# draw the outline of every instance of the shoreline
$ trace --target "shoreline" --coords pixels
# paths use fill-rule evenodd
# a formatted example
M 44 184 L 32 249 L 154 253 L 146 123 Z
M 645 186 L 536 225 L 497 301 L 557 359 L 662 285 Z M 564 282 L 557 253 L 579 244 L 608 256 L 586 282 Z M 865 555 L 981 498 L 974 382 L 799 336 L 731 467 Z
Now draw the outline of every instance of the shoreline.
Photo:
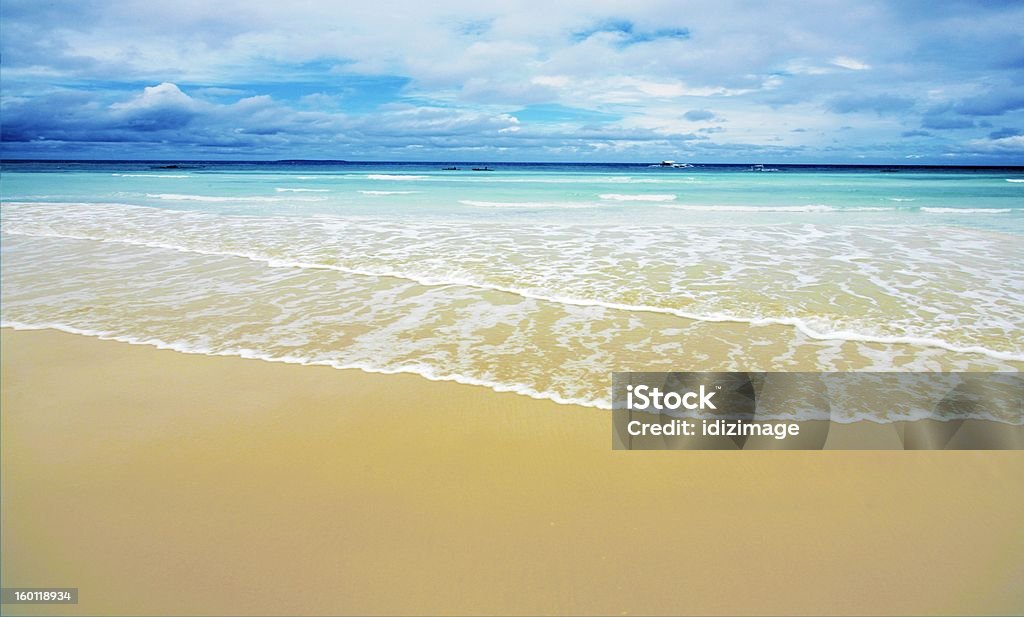
M 272 357 L 258 353 L 246 354 L 247 349 L 237 353 L 203 351 L 185 348 L 179 345 L 157 340 L 141 340 L 126 336 L 104 334 L 61 325 L 31 326 L 16 322 L 1 322 L 0 331 L 25 332 L 50 331 L 96 339 L 102 341 L 145 347 L 156 350 L 167 351 L 196 356 L 232 358 L 265 362 L 272 364 L 327 368 L 343 371 L 355 371 L 375 375 L 401 375 L 419 378 L 434 382 L 485 388 L 497 394 L 513 394 L 540 401 L 547 401 L 561 405 L 585 408 L 594 411 L 611 411 L 611 407 L 598 407 L 585 402 L 566 398 L 553 393 L 539 392 L 533 389 L 526 389 L 520 384 L 510 386 L 482 381 L 460 375 L 450 377 L 439 377 L 412 370 L 390 370 L 352 365 L 339 366 L 325 362 L 309 361 L 303 358 L 285 357 Z
M 668 307 L 619 303 L 537 293 L 519 288 L 460 280 L 436 281 L 432 279 L 388 271 L 378 271 L 302 262 L 290 262 L 287 266 L 302 269 L 325 270 L 348 275 L 365 276 L 413 283 L 425 287 L 442 287 L 454 284 L 489 292 L 505 293 L 527 300 L 532 300 L 573 307 L 600 307 L 612 310 L 681 318 L 697 323 L 732 325 L 748 327 L 776 327 L 790 330 L 813 341 L 843 344 L 854 344 L 915 346 L 927 350 L 936 350 L 1014 363 L 1024 363 L 1024 353 L 989 348 L 982 345 L 966 345 L 932 337 L 908 335 L 871 335 L 858 332 L 821 332 L 810 326 L 806 320 L 798 317 L 748 317 L 698 313 Z M 188 254 L 207 255 L 215 254 L 184 247 L 160 243 L 128 242 L 96 238 L 80 238 L 56 235 L 52 236 L 37 236 L 100 242 L 121 242 L 128 245 L 167 250 Z M 21 330 L 54 329 L 70 333 L 97 336 L 87 331 L 58 324 L 49 324 L 39 327 L 6 320 L 0 327 Z M 235 257 L 259 264 L 280 263 L 281 259 L 265 258 L 249 254 L 222 252 L 215 255 L 225 257 Z M 136 343 L 123 336 L 103 338 L 133 344 L 151 344 L 146 342 Z M 4 232 L 14 236 L 38 237 L 18 232 Z M 205 352 L 175 349 L 182 352 L 200 354 Z M 11 202 L 15 205 L 26 205 L 31 202 Z M 163 347 L 153 344 L 159 348 L 174 348 L 172 343 Z M 453 379 L 443 380 L 464 383 Z M 563 404 L 575 404 L 574 400 Z M 356 367 L 334 367 L 343 369 Z
M 459 374 L 448 376 L 439 376 L 413 370 L 390 370 L 357 365 L 337 365 L 322 361 L 312 361 L 298 357 L 271 357 L 262 353 L 245 353 L 253 350 L 239 350 L 235 352 L 212 352 L 193 349 L 155 339 L 143 340 L 128 336 L 106 334 L 58 324 L 51 324 L 39 326 L 4 320 L 0 324 L 0 332 L 34 332 L 47 331 L 86 337 L 98 340 L 204 357 L 220 357 L 262 361 L 267 363 L 313 367 L 323 367 L 344 371 L 359 371 L 367 374 L 382 375 L 407 375 L 434 382 L 486 388 L 497 394 L 514 394 L 535 400 L 552 402 L 560 405 L 585 408 L 594 411 L 612 412 L 610 401 L 606 406 L 604 401 L 590 401 L 563 397 L 555 392 L 541 391 L 519 384 L 511 385 L 485 381 Z M 837 427 L 858 424 L 865 421 L 875 423 L 870 419 L 846 421 L 832 421 L 830 426 Z M 960 350 L 960 353 L 986 355 L 986 353 Z M 1012 425 L 1018 431 L 1024 424 Z M 853 340 L 842 340 L 846 343 L 857 342 Z M 908 420 L 899 420 L 903 425 Z M 914 343 L 897 343 L 909 345 Z
M 1024 507 L 1024 452 L 918 451 L 720 453 L 712 451 L 645 453 L 612 451 L 609 412 L 403 374 L 387 374 L 179 353 L 54 331 L 0 330 L 2 389 L 3 586 L 79 586 L 80 604 L 60 608 L 70 614 L 624 614 L 1014 614 L 1023 611 L 1024 542 L 1017 516 Z M 54 605 L 18 606 L 22 614 L 52 614 Z

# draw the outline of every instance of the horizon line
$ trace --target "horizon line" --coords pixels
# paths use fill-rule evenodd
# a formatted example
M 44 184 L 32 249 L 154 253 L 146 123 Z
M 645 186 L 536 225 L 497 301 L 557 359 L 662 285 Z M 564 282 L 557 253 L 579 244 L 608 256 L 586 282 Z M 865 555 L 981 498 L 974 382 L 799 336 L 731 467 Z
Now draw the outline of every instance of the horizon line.
M 449 160 L 396 160 L 374 159 L 364 160 L 342 159 L 204 159 L 189 158 L 173 159 L 167 158 L 137 159 L 55 158 L 10 158 L 0 157 L 0 163 L 51 163 L 56 162 L 77 163 L 192 163 L 218 164 L 235 163 L 249 164 L 288 163 L 378 164 L 435 164 L 498 165 L 636 165 L 659 166 L 658 162 L 644 161 L 628 162 L 622 161 L 527 161 Z M 1024 163 L 1016 164 L 923 163 L 805 163 L 759 162 L 686 162 L 694 166 L 726 166 L 771 165 L 790 167 L 877 167 L 881 168 L 898 167 L 918 168 L 923 167 L 1016 168 L 1024 168 Z

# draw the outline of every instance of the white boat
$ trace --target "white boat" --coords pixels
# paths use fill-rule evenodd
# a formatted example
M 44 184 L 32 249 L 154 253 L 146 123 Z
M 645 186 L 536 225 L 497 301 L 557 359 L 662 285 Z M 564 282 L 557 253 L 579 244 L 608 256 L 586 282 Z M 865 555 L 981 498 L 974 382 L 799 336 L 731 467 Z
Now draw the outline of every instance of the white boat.
M 690 168 L 694 166 L 688 163 L 677 163 L 671 160 L 663 160 L 660 164 L 654 165 L 650 165 L 650 167 L 657 167 L 680 168 Z

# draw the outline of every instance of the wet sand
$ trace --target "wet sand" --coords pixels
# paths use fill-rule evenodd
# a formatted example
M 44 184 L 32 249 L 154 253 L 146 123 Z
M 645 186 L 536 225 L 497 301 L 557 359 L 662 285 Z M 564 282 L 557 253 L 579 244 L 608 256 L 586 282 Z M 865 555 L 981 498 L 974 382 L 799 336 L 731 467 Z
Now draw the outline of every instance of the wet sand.
M 4 606 L 4 614 L 757 614 L 1021 614 L 1024 610 L 1024 525 L 1024 451 L 613 452 L 608 413 L 421 378 L 183 354 L 51 331 L 18 332 L 2 330 L 2 586 L 79 587 L 79 605 Z

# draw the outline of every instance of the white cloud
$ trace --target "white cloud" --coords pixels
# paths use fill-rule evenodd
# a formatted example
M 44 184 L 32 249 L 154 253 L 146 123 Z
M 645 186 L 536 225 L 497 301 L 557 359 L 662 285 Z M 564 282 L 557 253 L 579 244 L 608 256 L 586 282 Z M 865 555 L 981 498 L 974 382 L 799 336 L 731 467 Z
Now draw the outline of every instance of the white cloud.
M 102 131 L 135 130 L 144 138 L 174 128 L 168 139 L 223 141 L 226 127 L 263 141 L 312 140 L 315 133 L 347 144 L 376 135 L 381 144 L 400 143 L 404 135 L 424 136 L 415 143 L 428 147 L 473 148 L 471 137 L 486 148 L 544 147 L 567 152 L 575 148 L 623 151 L 612 145 L 682 138 L 723 147 L 770 143 L 822 147 L 843 125 L 856 125 L 836 148 L 857 146 L 850 139 L 900 142 L 900 133 L 919 128 L 926 113 L 963 121 L 957 103 L 971 94 L 1006 91 L 1002 84 L 1019 82 L 1020 39 L 1015 27 L 1024 17 L 1024 6 L 944 5 L 926 13 L 888 2 L 825 0 L 812 11 L 798 3 L 770 3 L 754 11 L 737 1 L 595 0 L 586 3 L 527 0 L 505 3 L 453 0 L 437 3 L 391 0 L 374 3 L 315 1 L 296 5 L 274 2 L 180 0 L 174 4 L 129 0 L 70 4 L 57 14 L 32 1 L 5 15 L 3 49 L 5 132 L 19 138 L 38 132 L 30 121 L 49 125 L 25 106 L 59 88 L 81 92 L 88 104 L 62 98 L 65 118 Z M 513 112 L 537 103 L 586 110 L 573 119 L 521 120 Z M 1015 141 L 980 139 L 972 147 L 998 154 L 1015 152 Z M 998 107 L 1001 126 L 1024 127 L 1024 113 L 1007 104 Z M 699 128 L 681 118 L 688 110 L 713 109 L 715 120 Z M 855 99 L 871 113 L 842 113 L 828 102 Z M 990 132 L 979 124 L 957 136 L 958 144 Z M 384 78 L 399 84 L 383 95 L 372 80 Z M 12 126 L 5 117 L 9 104 L 19 111 Z M 906 99 L 881 117 L 881 104 Z M 686 36 L 644 36 L 659 32 L 687 32 Z M 105 123 L 85 121 L 99 113 Z
M 868 64 L 859 60 L 845 56 L 839 56 L 832 59 L 830 64 L 846 69 L 858 71 L 867 70 L 871 68 Z
M 151 109 L 163 107 L 178 107 L 192 109 L 197 108 L 197 102 L 185 93 L 174 83 L 165 82 L 158 85 L 144 88 L 142 93 L 125 102 L 111 104 L 111 109 L 122 111 L 127 111 Z
M 1024 155 L 1024 135 L 1016 135 L 994 139 L 976 139 L 968 142 L 969 149 L 977 152 L 1000 153 Z

